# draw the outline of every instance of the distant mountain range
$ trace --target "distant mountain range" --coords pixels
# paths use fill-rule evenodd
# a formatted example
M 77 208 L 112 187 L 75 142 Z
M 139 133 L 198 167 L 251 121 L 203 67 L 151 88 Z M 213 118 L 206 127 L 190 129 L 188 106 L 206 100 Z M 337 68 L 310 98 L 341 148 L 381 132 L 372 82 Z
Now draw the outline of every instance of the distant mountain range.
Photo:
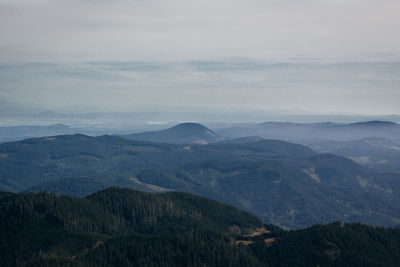
M 325 223 L 337 220 L 368 223 L 378 225 L 398 225 L 400 221 L 400 174 L 378 172 L 361 166 L 351 160 L 330 154 L 318 154 L 306 146 L 277 140 L 265 140 L 252 137 L 214 143 L 218 138 L 206 128 L 197 124 L 183 124 L 169 130 L 149 134 L 153 138 L 161 134 L 177 142 L 185 140 L 184 144 L 172 144 L 130 140 L 114 136 L 91 137 L 83 135 L 69 135 L 29 139 L 23 141 L 0 144 L 0 189 L 7 191 L 37 191 L 46 190 L 69 195 L 82 196 L 112 185 L 153 192 L 158 192 L 174 190 L 194 193 L 239 207 L 257 215 L 266 222 L 290 228 L 298 228 L 318 223 Z M 199 138 L 210 143 L 205 145 L 192 144 L 187 142 L 198 143 Z
M 379 170 L 400 172 L 400 143 L 398 143 L 400 136 L 400 125 L 392 122 L 384 121 L 369 121 L 348 124 L 328 123 L 301 124 L 268 122 L 251 126 L 244 127 L 228 128 L 218 130 L 218 134 L 200 124 L 194 123 L 186 123 L 180 124 L 168 129 L 154 132 L 147 132 L 122 136 L 124 138 L 135 140 L 176 144 L 204 144 L 220 142 L 231 143 L 246 143 L 260 141 L 266 139 L 276 139 L 300 143 L 307 145 L 319 152 L 324 153 L 331 153 L 343 156 L 354 160 L 360 164 Z
M 170 128 L 164 130 L 121 135 L 122 137 L 133 140 L 181 144 L 186 143 L 212 143 L 240 138 L 252 138 L 275 139 L 305 144 L 312 144 L 317 142 L 330 141 L 350 141 L 363 139 L 373 137 L 386 138 L 396 143 L 400 144 L 400 125 L 396 123 L 387 121 L 369 121 L 355 123 L 345 124 L 326 122 L 328 123 L 310 123 L 268 122 L 246 126 L 222 128 L 217 126 L 218 130 L 214 131 L 198 123 L 182 123 Z M 75 128 L 62 124 L 55 124 L 46 126 L 30 126 L 28 125 L 0 127 L 0 142 L 13 141 L 29 138 L 68 134 L 83 133 L 89 133 L 95 135 L 107 131 L 107 129 L 98 129 L 90 128 L 86 129 L 80 128 Z
M 336 123 L 312 123 L 308 124 L 273 122 L 269 122 L 243 127 L 232 127 L 219 130 L 217 133 L 224 137 L 231 138 L 235 138 L 249 136 L 258 136 L 267 139 L 277 139 L 305 144 L 327 141 L 349 141 L 372 137 L 378 137 L 387 138 L 394 141 L 400 141 L 400 125 L 396 123 L 387 121 L 369 121 L 365 122 L 362 122 L 346 124 Z
M 175 192 L 153 194 L 117 188 L 109 188 L 81 199 L 45 193 L 31 194 L 16 194 L 0 191 L 0 261 L 3 266 L 187 266 L 251 266 L 256 267 L 301 266 L 340 266 L 344 267 L 365 266 L 400 266 L 400 229 L 377 228 L 359 224 L 344 224 L 338 221 L 327 225 L 318 225 L 305 229 L 294 231 L 286 231 L 274 225 L 265 225 L 256 217 L 248 213 L 212 200 L 185 193 Z
M 204 126 L 200 124 L 196 123 L 182 123 L 168 129 L 159 131 L 147 132 L 140 133 L 121 136 L 127 139 L 143 141 L 156 142 L 160 143 L 183 144 L 205 144 L 218 142 L 224 139 L 211 130 Z
M 378 170 L 395 172 L 400 173 L 400 125 L 389 121 L 368 121 L 348 124 L 330 123 L 318 123 L 304 124 L 290 123 L 270 122 L 242 127 L 235 127 L 220 129 L 217 133 L 224 137 L 229 142 L 238 142 L 238 140 L 245 140 L 258 138 L 277 139 L 304 144 L 321 153 L 332 153 L 349 158 L 365 166 Z

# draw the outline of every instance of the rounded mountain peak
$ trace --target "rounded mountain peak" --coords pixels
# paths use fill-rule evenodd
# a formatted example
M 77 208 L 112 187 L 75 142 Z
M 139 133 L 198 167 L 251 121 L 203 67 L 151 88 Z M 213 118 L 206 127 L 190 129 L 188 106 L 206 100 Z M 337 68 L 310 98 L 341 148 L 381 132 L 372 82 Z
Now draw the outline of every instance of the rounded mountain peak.
M 137 134 L 133 134 L 125 137 L 129 139 L 147 141 L 164 143 L 187 144 L 193 143 L 194 144 L 205 144 L 218 142 L 224 140 L 211 130 L 201 124 L 188 122 L 189 123 L 182 123 L 167 129 L 159 131 L 153 132 L 146 132 Z
M 212 131 L 203 125 L 199 123 L 187 122 L 185 123 L 181 123 L 170 128 L 172 130 L 183 130 L 200 131 Z

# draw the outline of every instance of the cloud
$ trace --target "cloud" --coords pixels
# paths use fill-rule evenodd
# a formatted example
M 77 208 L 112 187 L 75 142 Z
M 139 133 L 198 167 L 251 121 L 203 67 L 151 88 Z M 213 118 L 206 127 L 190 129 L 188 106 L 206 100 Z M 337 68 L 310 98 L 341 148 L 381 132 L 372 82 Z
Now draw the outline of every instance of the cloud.
M 400 22 L 398 14 L 400 10 L 400 2 L 391 0 L 339 1 L 313 0 L 285 1 L 233 0 L 203 1 L 163 0 L 137 1 L 119 0 L 111 1 L 67 0 L 43 0 L 35 1 L 19 0 L 11 1 L 0 0 L 0 32 L 2 37 L 0 41 L 0 61 L 6 62 L 23 61 L 127 61 L 212 59 L 239 56 L 263 59 L 284 60 L 301 57 L 342 60 L 350 58 L 362 58 L 371 53 L 399 53 L 400 38 L 397 32 Z

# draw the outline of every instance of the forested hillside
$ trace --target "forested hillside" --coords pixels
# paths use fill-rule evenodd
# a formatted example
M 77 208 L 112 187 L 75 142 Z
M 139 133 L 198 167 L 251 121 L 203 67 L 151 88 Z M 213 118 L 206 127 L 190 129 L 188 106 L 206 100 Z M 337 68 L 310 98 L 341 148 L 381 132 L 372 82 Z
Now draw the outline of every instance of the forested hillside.
M 159 264 L 167 266 L 184 266 L 202 264 L 218 266 L 226 266 L 240 264 L 245 265 L 254 265 L 254 259 L 245 253 L 244 249 L 231 244 L 233 236 L 262 226 L 262 222 L 256 217 L 226 205 L 185 193 L 170 193 L 157 195 L 124 189 L 111 188 L 82 199 L 54 195 L 45 193 L 33 194 L 3 194 L 0 200 L 1 260 L 3 266 L 45 265 L 50 266 L 62 265 L 123 266 L 150 266 Z
M 306 229 L 294 231 L 287 231 L 272 225 L 263 225 L 261 220 L 247 213 L 211 200 L 184 193 L 173 192 L 160 194 L 146 193 L 126 189 L 110 188 L 82 199 L 45 193 L 31 193 L 19 194 L 0 192 L 0 261 L 3 266 L 318 266 L 398 266 L 400 262 L 400 229 L 376 228 L 358 224 L 347 224 L 335 223 L 328 225 L 319 225 Z

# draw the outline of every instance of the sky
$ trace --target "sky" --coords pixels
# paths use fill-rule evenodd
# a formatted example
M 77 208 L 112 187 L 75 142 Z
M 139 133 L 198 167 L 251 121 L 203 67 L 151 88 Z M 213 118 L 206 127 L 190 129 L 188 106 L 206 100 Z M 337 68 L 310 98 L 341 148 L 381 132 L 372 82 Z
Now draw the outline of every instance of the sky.
M 208 0 L 200 1 L 168 0 L 0 0 L 0 101 L 5 101 L 52 108 L 82 106 L 97 108 L 109 107 L 118 110 L 129 110 L 139 106 L 193 106 L 205 108 L 223 107 L 228 109 L 243 108 L 294 112 L 368 114 L 400 114 L 400 15 L 400 1 L 394 0 Z

